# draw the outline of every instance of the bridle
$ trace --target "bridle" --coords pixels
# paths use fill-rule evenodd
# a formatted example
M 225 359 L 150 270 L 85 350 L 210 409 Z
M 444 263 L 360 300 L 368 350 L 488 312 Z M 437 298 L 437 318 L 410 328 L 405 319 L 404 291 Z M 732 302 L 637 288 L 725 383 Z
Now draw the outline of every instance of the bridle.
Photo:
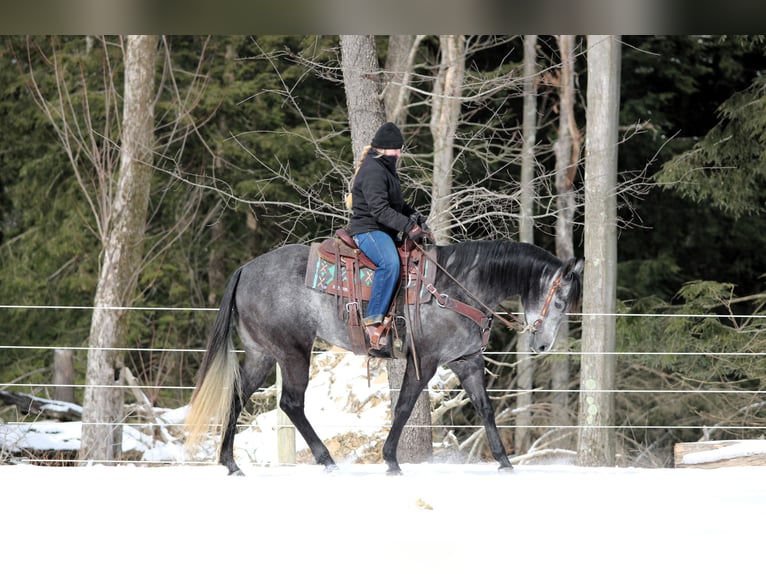
M 532 332 L 539 330 L 542 326 L 547 315 L 554 297 L 557 293 L 561 286 L 562 278 L 564 273 L 564 269 L 560 269 L 551 285 L 540 313 L 540 317 L 532 324 Z
M 438 292 L 431 282 L 426 282 L 425 287 L 435 298 L 437 303 L 442 307 L 451 309 L 475 321 L 482 329 L 483 336 L 482 351 L 486 346 L 488 340 L 492 319 L 496 318 L 507 327 L 520 333 L 533 333 L 541 328 L 548 314 L 552 301 L 561 287 L 564 270 L 559 270 L 549 289 L 539 317 L 532 325 L 520 320 L 500 303 L 499 307 L 509 316 L 510 320 L 497 313 L 494 309 L 483 302 L 458 280 L 452 275 L 427 251 L 419 243 L 415 243 L 416 248 L 468 296 L 485 309 L 486 313 L 459 301 L 450 298 L 447 294 Z
M 541 328 L 550 308 L 550 304 L 560 288 L 564 270 L 559 270 L 550 288 L 543 306 L 540 317 L 533 324 L 529 325 L 515 317 L 513 313 L 503 306 L 499 305 L 510 319 L 503 317 L 482 301 L 450 273 L 427 251 L 418 243 L 413 243 L 417 249 L 469 297 L 485 310 L 484 311 L 455 299 L 444 293 L 439 293 L 431 281 L 424 278 L 417 266 L 410 266 L 408 273 L 411 280 L 422 281 L 423 285 L 434 298 L 439 306 L 457 313 L 471 320 L 481 328 L 482 340 L 479 350 L 464 357 L 480 354 L 484 352 L 489 341 L 492 322 L 495 317 L 507 327 L 520 333 L 533 333 Z M 421 379 L 418 355 L 412 331 L 410 331 L 411 346 L 417 381 Z

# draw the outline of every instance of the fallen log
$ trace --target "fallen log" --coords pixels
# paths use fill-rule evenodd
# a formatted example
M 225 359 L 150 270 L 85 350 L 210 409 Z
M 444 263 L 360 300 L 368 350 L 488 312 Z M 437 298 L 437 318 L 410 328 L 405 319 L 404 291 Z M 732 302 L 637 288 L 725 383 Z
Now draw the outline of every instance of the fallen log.
M 8 405 L 15 406 L 24 414 L 39 416 L 48 419 L 53 419 L 63 421 L 77 421 L 82 419 L 82 407 L 76 404 L 63 401 L 44 399 L 23 393 L 4 391 L 0 391 L 0 401 Z
M 716 468 L 742 466 L 766 466 L 766 440 L 721 440 L 719 441 L 704 441 L 689 443 L 677 443 L 674 447 L 674 463 L 676 468 Z

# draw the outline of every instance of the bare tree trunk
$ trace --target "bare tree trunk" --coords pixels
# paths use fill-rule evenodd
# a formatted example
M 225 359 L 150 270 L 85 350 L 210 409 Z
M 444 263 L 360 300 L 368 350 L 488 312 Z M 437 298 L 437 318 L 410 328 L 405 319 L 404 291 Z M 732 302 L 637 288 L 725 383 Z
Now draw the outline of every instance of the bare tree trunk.
M 386 117 L 401 126 L 407 121 L 407 104 L 409 100 L 409 85 L 411 80 L 417 48 L 425 36 L 410 36 L 390 35 L 385 73 L 387 80 L 384 87 Z M 400 462 L 410 462 L 417 463 L 431 460 L 433 453 L 433 435 L 431 427 L 431 405 L 427 390 L 419 396 L 399 441 L 398 452 Z M 387 370 L 391 395 L 391 408 L 393 413 L 401 388 L 406 367 L 406 359 L 392 359 L 387 362 Z
M 613 465 L 615 458 L 614 399 L 612 391 L 614 387 L 615 359 L 613 352 L 615 348 L 616 270 L 617 263 L 616 211 L 620 68 L 620 45 L 618 36 L 601 36 L 589 35 L 588 40 L 588 74 L 585 161 L 585 262 L 583 300 L 581 389 L 579 411 L 578 464 L 585 466 Z
M 535 153 L 537 129 L 537 86 L 538 82 L 537 55 L 537 35 L 526 35 L 524 41 L 524 72 L 523 95 L 524 99 L 523 116 L 523 136 L 521 178 L 519 226 L 519 241 L 534 244 L 534 215 L 536 158 Z
M 430 400 L 427 386 L 417 400 L 410 417 L 403 431 L 398 446 L 397 455 L 399 463 L 418 463 L 431 461 L 433 454 L 433 438 Z M 406 366 L 406 360 L 388 360 L 387 369 L 391 394 L 391 410 L 393 411 L 398 400 Z
M 561 67 L 559 90 L 560 95 L 558 137 L 554 147 L 556 161 L 555 180 L 557 211 L 556 226 L 556 254 L 561 260 L 566 260 L 574 256 L 573 239 L 573 223 L 576 206 L 575 194 L 573 190 L 573 181 L 579 159 L 580 136 L 574 119 L 574 36 L 562 35 L 558 39 L 560 49 Z
M 355 159 L 358 159 L 364 147 L 368 145 L 378 127 L 384 122 L 387 115 L 383 109 L 383 102 L 379 96 L 381 86 L 377 80 L 381 74 L 378 66 L 374 37 L 370 36 L 341 36 L 342 65 Z M 413 411 L 400 439 L 398 453 L 401 461 L 418 462 L 429 460 L 432 455 L 432 433 L 430 427 L 430 402 L 427 393 L 423 393 L 414 406 Z M 402 359 L 392 359 L 387 361 L 387 370 L 393 411 L 398 398 L 407 362 Z M 401 62 L 403 58 L 393 57 L 392 61 Z
M 454 144 L 460 113 L 465 66 L 466 46 L 465 36 L 459 35 L 441 35 L 440 39 L 441 59 L 438 73 L 435 81 L 430 126 L 434 144 L 434 165 L 433 172 L 432 205 L 429 221 L 437 243 L 448 243 L 450 236 L 450 195 L 452 191 L 452 172 L 454 156 Z
M 141 258 L 152 171 L 154 81 L 157 36 L 127 36 L 125 44 L 125 80 L 119 176 L 107 224 L 103 227 L 107 231 L 91 326 L 83 412 L 82 440 L 79 456 L 81 460 L 115 461 L 121 457 L 123 405 L 123 349 L 126 339 L 126 312 L 123 308 L 129 304 L 134 294 Z
M 537 129 L 537 66 L 536 61 L 537 35 L 526 35 L 524 42 L 524 81 L 523 134 L 519 226 L 519 241 L 534 244 L 535 159 L 535 145 Z M 531 333 L 519 333 L 517 337 L 517 367 L 516 384 L 519 391 L 517 402 L 518 411 L 514 441 L 514 451 L 518 454 L 526 452 L 530 447 L 529 428 L 532 421 L 530 409 L 533 399 L 531 392 L 534 376 L 534 364 L 529 354 L 531 347 Z
M 359 159 L 365 146 L 369 145 L 378 127 L 387 121 L 381 98 L 382 85 L 374 36 L 362 35 L 340 35 L 342 66 L 351 133 L 354 162 Z
M 407 108 L 410 93 L 408 88 L 412 75 L 415 57 L 419 46 L 425 36 L 403 35 L 390 35 L 389 40 L 388 51 L 385 64 L 386 80 L 384 91 L 384 100 L 387 119 L 395 123 L 401 127 L 405 122 L 407 117 Z
M 573 228 L 576 203 L 573 181 L 580 155 L 580 135 L 574 119 L 574 36 L 561 34 L 558 38 L 561 60 L 559 117 L 558 138 L 553 147 L 556 161 L 555 180 L 557 210 L 556 225 L 556 254 L 563 262 L 574 256 Z M 569 324 L 566 316 L 561 324 L 553 351 L 554 355 L 551 364 L 551 387 L 553 391 L 552 404 L 552 425 L 559 427 L 570 427 L 567 391 L 570 379 L 570 361 L 566 354 L 556 355 L 556 351 L 564 352 L 568 350 Z M 564 437 L 564 443 L 557 443 L 562 447 L 569 447 L 570 438 Z

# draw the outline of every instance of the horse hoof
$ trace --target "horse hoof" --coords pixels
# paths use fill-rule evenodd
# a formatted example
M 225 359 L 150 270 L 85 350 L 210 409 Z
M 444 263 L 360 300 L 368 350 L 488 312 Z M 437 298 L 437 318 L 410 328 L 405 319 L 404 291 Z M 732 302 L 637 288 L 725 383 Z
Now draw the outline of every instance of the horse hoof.
M 498 472 L 505 473 L 510 473 L 514 471 L 514 467 L 509 464 L 510 465 L 504 466 L 506 465 L 502 465 L 498 468 Z
M 240 476 L 244 477 L 246 475 L 239 469 L 235 469 L 237 470 L 231 470 L 228 475 L 231 476 Z
M 395 468 L 393 469 L 389 468 L 386 472 L 387 477 L 388 476 L 399 476 L 403 475 L 403 473 L 400 468 Z
M 327 474 L 334 474 L 339 471 L 339 469 L 337 465 L 333 463 L 334 464 L 329 464 L 325 466 L 324 471 Z

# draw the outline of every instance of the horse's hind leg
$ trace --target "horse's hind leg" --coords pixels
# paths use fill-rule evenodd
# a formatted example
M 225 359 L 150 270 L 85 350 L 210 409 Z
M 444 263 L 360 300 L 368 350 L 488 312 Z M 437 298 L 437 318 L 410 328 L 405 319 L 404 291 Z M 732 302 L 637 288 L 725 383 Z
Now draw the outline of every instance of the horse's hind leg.
M 511 470 L 512 466 L 509 460 L 497 429 L 494 413 L 485 385 L 484 376 L 484 358 L 478 354 L 471 357 L 452 362 L 447 365 L 458 377 L 477 411 L 483 421 L 491 453 L 500 464 L 500 470 Z
M 241 384 L 242 394 L 241 398 L 234 393 L 231 415 L 221 443 L 219 462 L 228 469 L 230 475 L 239 475 L 243 474 L 234 459 L 233 450 L 237 419 L 253 393 L 262 386 L 266 378 L 273 368 L 276 361 L 273 357 L 257 351 L 247 350 L 241 371 L 242 379 Z
M 335 463 L 330 453 L 309 422 L 305 414 L 305 394 L 309 379 L 310 349 L 305 352 L 298 352 L 285 357 L 280 362 L 283 380 L 280 407 L 287 415 L 308 445 L 317 463 L 322 464 L 329 470 L 336 468 Z

